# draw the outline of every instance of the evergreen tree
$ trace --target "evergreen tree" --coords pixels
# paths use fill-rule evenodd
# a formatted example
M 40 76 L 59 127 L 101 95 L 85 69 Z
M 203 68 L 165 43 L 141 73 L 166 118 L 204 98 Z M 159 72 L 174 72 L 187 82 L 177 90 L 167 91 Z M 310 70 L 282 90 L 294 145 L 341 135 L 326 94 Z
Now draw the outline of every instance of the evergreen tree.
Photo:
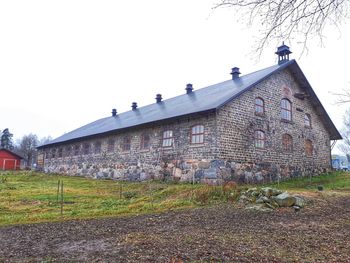
M 1 139 L 0 144 L 1 148 L 3 148 L 11 150 L 15 147 L 13 147 L 13 142 L 12 140 L 13 134 L 10 133 L 8 128 L 7 128 L 2 131 Z

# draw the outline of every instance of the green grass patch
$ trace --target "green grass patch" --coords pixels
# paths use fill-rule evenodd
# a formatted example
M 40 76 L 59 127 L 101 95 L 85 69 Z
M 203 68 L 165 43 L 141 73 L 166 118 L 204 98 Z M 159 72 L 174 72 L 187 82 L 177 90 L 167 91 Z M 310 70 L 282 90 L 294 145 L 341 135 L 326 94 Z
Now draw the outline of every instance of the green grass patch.
M 319 186 L 323 186 L 323 190 L 331 190 L 350 191 L 350 172 L 336 171 L 337 172 L 327 173 L 318 176 L 304 177 L 295 178 L 280 182 L 278 185 L 278 183 L 268 184 L 268 186 L 275 187 L 284 190 L 318 190 Z
M 142 182 L 123 182 L 108 180 L 97 180 L 80 177 L 62 176 L 24 171 L 22 172 L 0 172 L 0 226 L 15 224 L 33 223 L 68 220 L 131 215 L 151 213 L 158 213 L 170 210 L 190 208 L 206 205 L 235 201 L 241 190 L 250 187 L 246 185 L 238 186 L 234 184 L 230 187 L 212 186 L 197 184 L 193 185 L 188 183 Z M 313 177 L 298 178 L 267 185 L 285 190 L 315 191 L 321 184 L 325 190 L 350 191 L 350 173 L 342 172 L 336 172 Z M 57 194 L 59 180 L 63 182 L 64 187 L 63 210 L 61 215 L 61 196 Z

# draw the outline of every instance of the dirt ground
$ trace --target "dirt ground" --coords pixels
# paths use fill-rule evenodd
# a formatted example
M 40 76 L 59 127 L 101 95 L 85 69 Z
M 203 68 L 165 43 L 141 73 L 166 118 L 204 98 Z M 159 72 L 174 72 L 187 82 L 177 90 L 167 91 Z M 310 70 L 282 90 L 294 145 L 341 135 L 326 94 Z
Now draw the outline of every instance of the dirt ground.
M 163 214 L 94 220 L 74 221 L 59 223 L 49 223 L 4 227 L 0 228 L 0 262 L 173 262 L 294 262 L 350 262 L 350 198 L 345 196 L 331 197 L 324 198 L 320 195 L 312 198 L 307 207 L 298 212 L 288 208 L 280 209 L 273 212 L 255 212 L 236 207 L 231 204 L 180 211 L 170 211 Z

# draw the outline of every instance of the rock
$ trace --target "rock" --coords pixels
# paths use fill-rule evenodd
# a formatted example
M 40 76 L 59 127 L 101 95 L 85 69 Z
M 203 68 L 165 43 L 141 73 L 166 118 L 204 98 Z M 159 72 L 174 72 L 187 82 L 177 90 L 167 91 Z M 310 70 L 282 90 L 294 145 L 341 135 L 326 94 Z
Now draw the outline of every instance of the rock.
M 299 207 L 302 208 L 305 206 L 306 202 L 304 198 L 298 196 L 294 196 L 295 200 L 295 204 L 294 205 Z
M 210 167 L 212 168 L 216 168 L 225 167 L 225 162 L 222 160 L 212 160 L 210 163 Z
M 217 176 L 217 170 L 214 168 L 208 168 L 210 169 L 205 169 L 204 172 L 204 179 L 215 179 L 219 178 Z
M 255 175 L 255 179 L 257 183 L 259 183 L 263 182 L 264 178 L 265 177 L 263 177 L 261 172 L 257 172 Z
M 275 188 L 272 188 L 272 196 L 276 196 L 283 193 L 283 191 Z
M 182 170 L 179 168 L 175 168 L 174 175 L 174 177 L 181 178 L 182 176 Z
M 261 203 L 269 203 L 270 201 L 270 199 L 269 198 L 265 196 L 262 196 L 258 198 L 258 199 L 254 202 L 258 204 Z
M 277 204 L 281 207 L 290 207 L 294 205 L 296 201 L 295 197 L 290 195 L 286 192 L 285 192 L 273 197 L 272 199 L 277 202 Z
M 295 212 L 301 211 L 299 210 L 302 209 L 298 206 L 293 206 Z
M 210 162 L 202 161 L 201 160 L 198 164 L 198 168 L 203 169 L 208 169 L 210 166 Z
M 246 207 L 246 209 L 251 210 L 253 210 L 265 212 L 269 212 L 273 211 L 273 209 L 265 206 L 264 204 L 258 204 L 254 205 L 251 205 Z

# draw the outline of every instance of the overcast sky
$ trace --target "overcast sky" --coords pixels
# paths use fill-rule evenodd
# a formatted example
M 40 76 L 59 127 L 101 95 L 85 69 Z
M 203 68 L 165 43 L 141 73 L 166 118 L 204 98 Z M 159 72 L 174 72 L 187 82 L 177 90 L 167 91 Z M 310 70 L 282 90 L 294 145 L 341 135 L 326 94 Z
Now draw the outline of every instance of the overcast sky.
M 0 130 L 8 127 L 17 139 L 30 132 L 42 137 L 50 135 L 54 138 L 97 119 L 109 116 L 112 108 L 117 108 L 118 112 L 129 111 L 132 102 L 136 101 L 141 106 L 153 103 L 156 94 L 161 93 L 165 99 L 184 93 L 186 83 L 192 83 L 196 89 L 229 79 L 230 68 L 238 66 L 244 74 L 275 64 L 277 60 L 275 53 L 278 44 L 272 44 L 266 48 L 259 61 L 252 52 L 256 33 L 255 28 L 248 30 L 243 23 L 237 23 L 237 18 L 231 9 L 211 10 L 216 0 L 209 0 L 89 1 L 85 0 L 79 1 L 29 1 L 0 1 Z M 324 47 L 320 46 L 317 41 L 312 42 L 308 53 L 300 58 L 301 46 L 296 43 L 287 43 L 293 52 L 292 57 L 296 59 L 336 126 L 341 129 L 345 106 L 334 105 L 336 98 L 329 92 L 339 92 L 343 89 L 350 89 L 350 79 L 349 68 L 350 27 L 348 23 L 340 27 L 342 33 L 332 28 L 326 31 Z

